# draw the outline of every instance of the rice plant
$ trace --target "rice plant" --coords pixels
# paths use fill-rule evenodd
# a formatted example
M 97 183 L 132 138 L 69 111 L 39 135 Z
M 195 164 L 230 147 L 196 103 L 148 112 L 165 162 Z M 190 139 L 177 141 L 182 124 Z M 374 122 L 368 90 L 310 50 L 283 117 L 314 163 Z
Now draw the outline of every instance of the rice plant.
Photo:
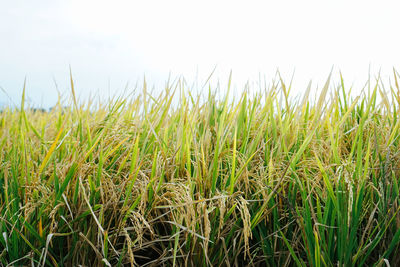
M 65 108 L 66 100 L 60 96 L 58 103 L 50 112 L 36 111 L 25 105 L 25 86 L 20 106 L 3 109 L 0 115 L 0 266 L 241 266 L 400 266 L 400 211 L 399 198 L 400 166 L 399 113 L 400 101 L 399 74 L 394 71 L 392 82 L 387 89 L 379 77 L 369 81 L 359 95 L 352 96 L 341 75 L 336 86 L 329 78 L 317 96 L 310 95 L 310 86 L 300 99 L 293 97 L 293 88 L 280 79 L 256 93 L 245 91 L 233 100 L 227 95 L 221 98 L 211 88 L 204 94 L 192 95 L 182 79 L 167 85 L 162 94 L 150 95 L 144 82 L 141 94 L 114 98 L 107 102 L 82 101 L 77 99 L 71 76 L 71 105 Z

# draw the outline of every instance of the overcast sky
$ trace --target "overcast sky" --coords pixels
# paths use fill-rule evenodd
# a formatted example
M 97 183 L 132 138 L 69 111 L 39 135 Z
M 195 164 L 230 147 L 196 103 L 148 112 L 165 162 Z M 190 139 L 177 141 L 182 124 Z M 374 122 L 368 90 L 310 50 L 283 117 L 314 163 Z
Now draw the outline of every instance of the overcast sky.
M 295 70 L 294 81 L 295 88 L 299 93 L 306 88 L 309 80 L 313 78 L 313 85 L 321 87 L 333 66 L 336 79 L 340 69 L 349 85 L 353 83 L 360 87 L 367 79 L 369 66 L 374 76 L 380 68 L 384 78 L 392 74 L 392 67 L 400 68 L 400 5 L 393 1 L 309 0 L 277 1 L 149 1 L 98 1 L 59 1 L 55 0 L 39 1 L 5 1 L 0 1 L 0 85 L 15 102 L 19 101 L 25 75 L 27 79 L 27 93 L 32 104 L 47 107 L 53 105 L 57 98 L 54 79 L 61 93 L 69 89 L 69 64 L 71 67 L 78 94 L 84 99 L 90 92 L 105 96 L 122 91 L 128 82 L 131 89 L 145 74 L 149 84 L 155 84 L 157 90 L 161 90 L 169 74 L 174 78 L 183 75 L 190 83 L 197 77 L 200 82 L 205 80 L 217 65 L 214 80 L 220 79 L 224 85 L 232 69 L 235 90 L 240 91 L 247 80 L 257 82 L 260 74 L 271 82 L 277 68 L 288 81 Z M 0 90 L 0 103 L 8 102 L 6 94 Z

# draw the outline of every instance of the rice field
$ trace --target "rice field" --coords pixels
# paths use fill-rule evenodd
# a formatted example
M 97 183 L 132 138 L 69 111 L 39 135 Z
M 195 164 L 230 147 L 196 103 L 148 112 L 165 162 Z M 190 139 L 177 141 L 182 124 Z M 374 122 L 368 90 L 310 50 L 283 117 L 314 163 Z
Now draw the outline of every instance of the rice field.
M 24 87 L 20 106 L 7 108 L 0 113 L 0 266 L 363 266 L 400 266 L 400 210 L 399 199 L 400 167 L 400 101 L 399 74 L 394 70 L 390 85 L 386 87 L 380 78 L 369 80 L 359 95 L 354 96 L 341 76 L 334 81 L 330 77 L 316 95 L 310 93 L 311 86 L 300 98 L 294 97 L 291 85 L 278 78 L 269 86 L 255 93 L 244 92 L 234 99 L 229 98 L 230 78 L 223 98 L 209 87 L 204 94 L 193 95 L 182 80 L 167 85 L 161 94 L 151 96 L 144 82 L 139 95 L 114 98 L 96 105 L 93 100 L 77 100 L 71 76 L 71 105 L 65 108 L 68 99 L 60 98 L 58 104 L 49 112 L 34 110 L 25 104 L 25 93 L 30 90 Z

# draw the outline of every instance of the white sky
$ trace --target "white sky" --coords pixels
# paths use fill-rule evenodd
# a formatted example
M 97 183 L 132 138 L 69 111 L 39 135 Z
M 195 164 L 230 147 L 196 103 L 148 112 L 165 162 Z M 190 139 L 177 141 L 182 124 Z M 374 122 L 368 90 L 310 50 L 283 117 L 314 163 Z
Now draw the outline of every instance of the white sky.
M 334 80 L 338 82 L 338 73 L 341 69 L 346 82 L 361 87 L 368 77 L 368 68 L 374 76 L 381 69 L 384 78 L 392 75 L 392 67 L 400 68 L 400 4 L 395 1 L 344 0 L 326 1 L 320 0 L 232 1 L 180 1 L 176 0 L 162 1 L 114 1 L 85 0 L 64 1 L 54 0 L 39 1 L 1 0 L 0 5 L 0 85 L 15 102 L 19 101 L 24 78 L 27 77 L 27 94 L 34 105 L 51 106 L 57 98 L 53 77 L 57 82 L 61 92 L 69 90 L 69 65 L 71 65 L 77 92 L 83 99 L 91 92 L 103 96 L 122 91 L 129 80 L 131 87 L 145 74 L 149 84 L 155 84 L 157 90 L 162 90 L 170 72 L 174 78 L 182 74 L 190 83 L 198 76 L 200 82 L 205 80 L 217 65 L 214 81 L 219 78 L 224 86 L 232 68 L 235 87 L 239 92 L 247 80 L 257 82 L 260 74 L 270 83 L 278 67 L 288 82 L 295 70 L 294 89 L 299 92 L 305 89 L 311 78 L 315 86 L 322 86 L 330 71 L 334 65 Z M 6 95 L 0 90 L 0 103 L 8 102 Z

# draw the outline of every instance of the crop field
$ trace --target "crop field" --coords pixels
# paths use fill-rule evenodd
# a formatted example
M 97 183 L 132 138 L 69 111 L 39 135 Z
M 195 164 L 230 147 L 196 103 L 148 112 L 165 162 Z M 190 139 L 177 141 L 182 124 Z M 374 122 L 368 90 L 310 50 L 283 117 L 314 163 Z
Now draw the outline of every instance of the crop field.
M 290 84 L 278 79 L 265 88 L 253 93 L 245 91 L 236 97 L 229 97 L 231 78 L 224 86 L 225 95 L 219 96 L 217 90 L 206 86 L 203 93 L 194 95 L 181 79 L 170 84 L 158 95 L 150 94 L 145 83 L 136 95 L 118 97 L 98 103 L 92 99 L 84 100 L 76 98 L 72 76 L 69 101 L 60 96 L 58 104 L 49 111 L 34 110 L 26 104 L 25 96 L 29 89 L 24 87 L 20 105 L 2 109 L 0 116 L 0 266 L 400 266 L 400 211 L 399 194 L 400 172 L 400 100 L 399 75 L 395 70 L 388 86 L 379 78 L 369 80 L 359 94 L 353 94 L 343 77 L 328 79 L 315 95 L 309 89 L 296 98 Z

